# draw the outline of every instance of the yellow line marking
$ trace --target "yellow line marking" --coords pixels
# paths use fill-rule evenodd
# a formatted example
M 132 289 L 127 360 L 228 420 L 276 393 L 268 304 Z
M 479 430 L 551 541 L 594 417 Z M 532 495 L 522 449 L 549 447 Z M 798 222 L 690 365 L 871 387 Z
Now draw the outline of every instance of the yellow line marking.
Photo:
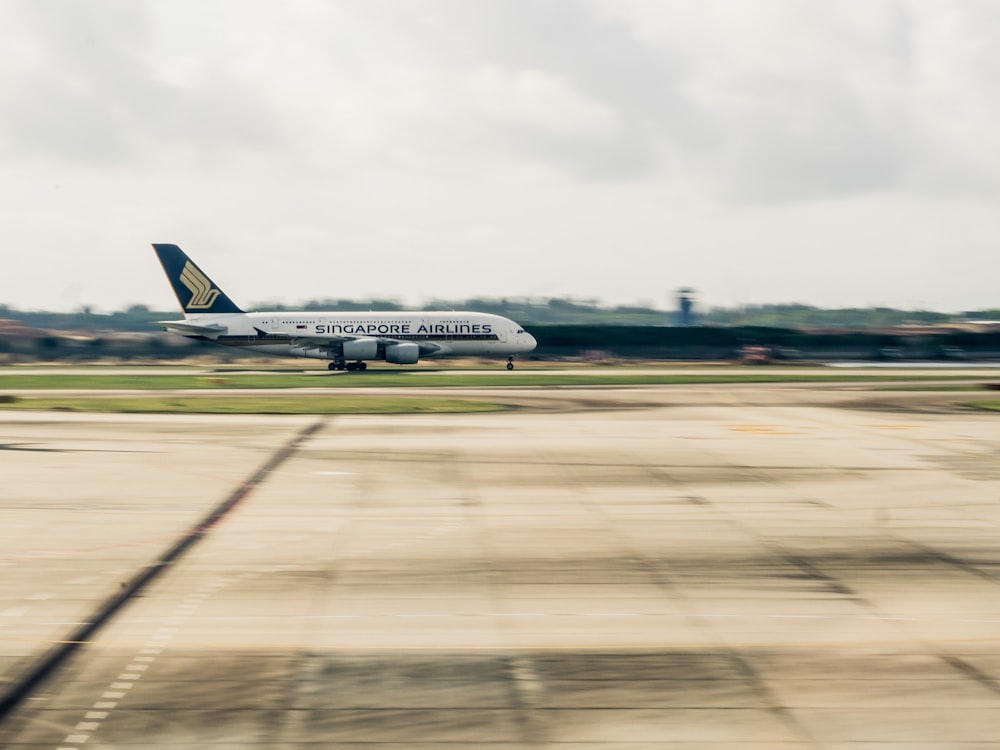
M 735 432 L 746 433 L 772 435 L 797 435 L 802 434 L 801 432 L 786 430 L 782 425 L 752 424 L 737 424 L 733 425 L 728 425 L 728 429 Z

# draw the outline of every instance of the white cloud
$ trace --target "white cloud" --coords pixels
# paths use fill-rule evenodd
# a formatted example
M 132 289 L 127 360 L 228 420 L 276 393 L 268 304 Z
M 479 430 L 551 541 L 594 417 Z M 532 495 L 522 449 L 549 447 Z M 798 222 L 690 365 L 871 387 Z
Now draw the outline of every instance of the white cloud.
M 995 35 L 1000 29 L 1000 7 L 951 2 L 915 16 L 913 27 L 914 46 L 919 51 L 914 60 L 908 97 L 910 126 L 923 145 L 927 157 L 920 166 L 918 176 L 922 187 L 936 193 L 986 189 L 995 193 L 1000 186 L 1000 104 L 997 82 L 1000 71 L 1000 51 L 995 42 Z
M 0 5 L 0 41 L 12 63 L 0 70 L 1 252 L 13 257 L 0 301 L 16 304 L 113 303 L 171 298 L 154 265 L 134 260 L 148 241 L 180 241 L 228 282 L 240 300 L 385 295 L 415 300 L 469 294 L 566 294 L 627 302 L 691 283 L 710 301 L 818 300 L 827 303 L 921 299 L 947 307 L 983 305 L 995 297 L 997 223 L 992 205 L 1000 180 L 1000 5 L 974 0 L 854 0 L 818 4 L 796 0 L 590 0 L 444 0 L 260 3 L 214 0 L 162 3 L 25 0 Z M 82 246 L 133 279 L 148 264 L 149 277 L 126 284 L 66 250 Z M 943 289 L 933 265 L 945 257 L 976 271 Z M 881 274 L 873 281 L 858 269 L 874 257 Z M 729 290 L 743 285 L 757 296 L 737 300 Z
M 1000 112 L 996 83 L 1000 59 L 993 35 L 1000 20 L 1000 6 L 964 1 L 847 0 L 822 4 L 785 0 L 764 0 L 752 3 L 712 0 L 695 4 L 674 0 L 597 0 L 600 14 L 625 24 L 643 44 L 677 50 L 684 60 L 683 94 L 721 125 L 718 159 L 704 161 L 699 154 L 688 154 L 687 168 L 714 173 L 722 193 L 743 199 L 788 200 L 892 189 L 946 192 L 1000 187 L 1000 131 L 993 126 Z
M 495 65 L 480 66 L 466 75 L 464 82 L 476 108 L 489 117 L 558 135 L 577 136 L 602 136 L 614 134 L 618 126 L 618 117 L 611 108 L 579 93 L 562 77 L 537 70 L 506 70 Z

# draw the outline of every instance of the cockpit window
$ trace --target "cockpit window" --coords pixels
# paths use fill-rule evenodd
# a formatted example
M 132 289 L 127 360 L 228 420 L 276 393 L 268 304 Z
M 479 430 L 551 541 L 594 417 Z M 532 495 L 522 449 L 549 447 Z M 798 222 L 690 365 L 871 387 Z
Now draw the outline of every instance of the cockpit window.
M 524 332 L 524 330 L 522 329 L 518 329 L 517 332 L 519 334 L 523 334 Z

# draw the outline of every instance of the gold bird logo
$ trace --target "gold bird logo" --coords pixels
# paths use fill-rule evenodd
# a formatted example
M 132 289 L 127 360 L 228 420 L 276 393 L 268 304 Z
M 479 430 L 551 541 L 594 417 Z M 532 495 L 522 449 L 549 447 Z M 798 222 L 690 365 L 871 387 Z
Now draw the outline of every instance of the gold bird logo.
M 213 286 L 207 277 L 189 261 L 185 265 L 180 275 L 180 281 L 191 291 L 192 296 L 184 309 L 209 309 L 221 292 Z

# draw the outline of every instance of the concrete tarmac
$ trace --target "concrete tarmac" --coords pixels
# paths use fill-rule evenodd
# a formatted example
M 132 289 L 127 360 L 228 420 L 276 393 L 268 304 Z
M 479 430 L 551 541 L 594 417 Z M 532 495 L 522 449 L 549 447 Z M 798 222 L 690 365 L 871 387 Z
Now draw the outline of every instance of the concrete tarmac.
M 144 417 L 25 413 L 0 415 L 0 476 L 4 478 L 0 538 L 0 680 L 11 683 L 305 427 L 322 420 L 322 427 L 26 700 L 0 727 L 3 748 L 346 748 L 631 750 L 639 748 L 1000 748 L 1000 416 L 955 408 L 956 394 L 870 393 L 833 386 L 755 386 L 518 390 L 519 411 L 484 415 L 298 417 Z

